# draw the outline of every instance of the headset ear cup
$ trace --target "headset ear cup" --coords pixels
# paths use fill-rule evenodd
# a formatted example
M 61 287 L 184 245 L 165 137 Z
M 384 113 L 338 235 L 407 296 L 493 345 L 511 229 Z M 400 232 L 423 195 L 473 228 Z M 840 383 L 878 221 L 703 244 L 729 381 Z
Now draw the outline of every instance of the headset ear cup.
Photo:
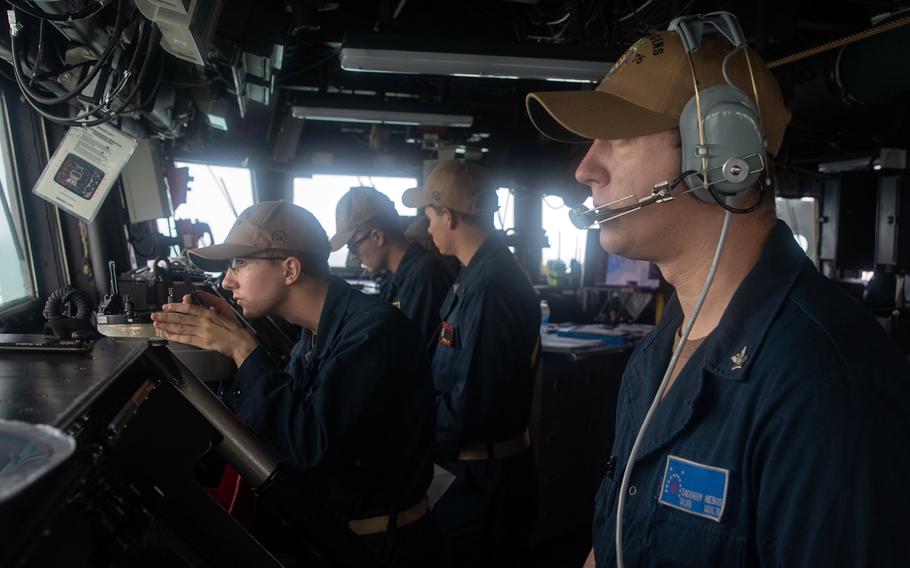
M 708 181 L 717 194 L 734 196 L 752 188 L 761 175 L 764 164 L 766 141 L 753 103 L 743 91 L 728 85 L 718 85 L 700 91 L 702 122 L 704 131 Z M 685 106 L 680 116 L 681 158 L 682 171 L 694 170 L 700 174 L 689 176 L 685 181 L 691 190 L 702 185 L 701 177 L 703 166 L 700 151 L 697 103 L 694 96 Z M 708 191 L 703 189 L 692 192 L 703 201 L 714 203 L 714 199 Z
M 694 95 L 684 107 L 680 117 L 679 128 L 681 145 L 681 172 L 691 171 L 702 172 L 702 162 L 698 157 L 699 136 L 697 107 Z M 686 186 L 693 191 L 693 195 L 708 203 L 715 203 L 709 191 L 702 189 L 695 189 L 703 184 L 701 173 L 687 176 L 685 180 Z

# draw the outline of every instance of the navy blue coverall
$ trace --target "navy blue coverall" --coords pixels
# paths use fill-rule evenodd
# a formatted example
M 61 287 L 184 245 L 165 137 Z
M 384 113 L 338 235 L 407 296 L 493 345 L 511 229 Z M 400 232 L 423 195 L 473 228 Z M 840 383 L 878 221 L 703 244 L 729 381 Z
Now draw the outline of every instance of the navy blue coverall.
M 910 565 L 910 494 L 904 485 L 910 468 L 910 366 L 880 325 L 861 306 L 818 272 L 797 245 L 786 224 L 778 221 L 759 261 L 737 290 L 720 323 L 694 353 L 663 400 L 644 439 L 632 475 L 624 518 L 625 566 L 714 566 L 861 567 Z M 617 406 L 614 471 L 608 471 L 597 494 L 593 536 L 597 568 L 615 566 L 615 518 L 619 488 L 628 454 L 667 364 L 683 314 L 674 297 L 657 327 L 638 347 L 625 371 Z
M 495 236 L 487 239 L 459 275 L 440 312 L 442 321 L 432 363 L 437 413 L 437 461 L 456 476 L 456 480 L 437 505 L 434 513 L 452 541 L 454 566 L 512 566 L 526 542 L 535 521 L 536 485 L 532 453 L 529 449 L 511 457 L 466 461 L 457 460 L 459 450 L 465 442 L 493 443 L 519 437 L 528 429 L 534 381 L 538 364 L 540 314 L 538 298 L 529 280 L 500 238 Z
M 395 273 L 389 276 L 383 284 L 380 294 L 381 299 L 398 307 L 418 328 L 425 343 L 434 338 L 440 322 L 440 308 L 453 283 L 455 276 L 447 264 L 438 256 L 428 251 L 419 245 L 412 242 L 402 259 Z
M 247 425 L 285 461 L 301 469 L 313 495 L 342 520 L 352 520 L 388 515 L 405 510 L 424 498 L 433 475 L 432 444 L 435 423 L 433 393 L 428 358 L 415 328 L 397 308 L 354 290 L 344 281 L 332 276 L 316 336 L 308 333 L 295 345 L 286 371 L 277 370 L 261 346 L 252 352 L 237 371 L 232 385 L 223 398 Z M 434 566 L 442 545 L 438 528 L 429 516 L 420 521 L 386 533 L 361 537 L 389 566 Z

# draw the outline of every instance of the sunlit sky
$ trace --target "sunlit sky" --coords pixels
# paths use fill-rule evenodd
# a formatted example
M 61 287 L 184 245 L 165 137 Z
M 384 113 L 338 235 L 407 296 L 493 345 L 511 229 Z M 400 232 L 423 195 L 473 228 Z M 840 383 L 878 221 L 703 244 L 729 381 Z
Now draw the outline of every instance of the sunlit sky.
M 174 218 L 205 222 L 209 224 L 216 243 L 222 242 L 226 237 L 237 215 L 253 203 L 252 182 L 249 170 L 245 168 L 216 166 L 179 162 L 174 165 L 179 168 L 188 166 L 191 179 L 190 189 L 187 193 L 187 201 L 176 208 Z M 173 234 L 173 228 L 169 227 L 168 220 L 158 220 L 159 230 L 167 234 Z M 230 200 L 226 199 L 218 184 L 223 183 Z
M 549 248 L 542 249 L 542 260 L 544 265 L 551 260 L 562 260 L 568 269 L 570 264 L 570 260 L 575 259 L 583 263 L 585 250 L 587 231 L 578 229 L 570 222 L 568 214 L 570 207 L 566 205 L 561 197 L 555 196 L 544 196 L 542 204 L 542 225 L 549 240 Z M 591 208 L 593 200 L 589 197 L 585 205 Z

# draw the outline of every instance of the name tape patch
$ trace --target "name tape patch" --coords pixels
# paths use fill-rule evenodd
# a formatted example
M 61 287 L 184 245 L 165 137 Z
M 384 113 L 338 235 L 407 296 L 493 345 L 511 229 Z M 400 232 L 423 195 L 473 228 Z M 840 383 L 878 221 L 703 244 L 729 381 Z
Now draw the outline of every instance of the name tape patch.
M 671 455 L 668 456 L 660 492 L 659 502 L 688 513 L 720 522 L 724 510 L 730 470 L 702 464 Z

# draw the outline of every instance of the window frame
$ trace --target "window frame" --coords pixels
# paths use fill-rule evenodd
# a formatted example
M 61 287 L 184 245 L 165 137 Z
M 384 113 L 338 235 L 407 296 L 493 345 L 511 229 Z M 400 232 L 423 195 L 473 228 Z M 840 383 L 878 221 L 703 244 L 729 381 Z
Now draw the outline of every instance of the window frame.
M 506 203 L 498 202 L 498 207 L 494 214 L 494 222 L 500 226 L 496 228 L 507 234 L 515 231 L 515 216 L 516 192 L 514 188 L 505 186 L 498 186 L 496 190 L 498 199 L 500 191 L 506 191 Z M 506 223 L 507 219 L 511 223 Z
M 15 152 L 12 136 L 13 135 L 7 98 L 5 90 L 0 90 L 0 158 L 6 161 L 6 179 L 1 180 L 9 198 L 10 217 L 13 224 L 12 228 L 22 249 L 25 257 L 27 269 L 24 274 L 26 281 L 27 294 L 0 307 L 0 317 L 7 317 L 19 312 L 39 300 L 38 280 L 36 272 L 32 246 L 21 187 L 21 180 L 18 166 L 19 162 Z

